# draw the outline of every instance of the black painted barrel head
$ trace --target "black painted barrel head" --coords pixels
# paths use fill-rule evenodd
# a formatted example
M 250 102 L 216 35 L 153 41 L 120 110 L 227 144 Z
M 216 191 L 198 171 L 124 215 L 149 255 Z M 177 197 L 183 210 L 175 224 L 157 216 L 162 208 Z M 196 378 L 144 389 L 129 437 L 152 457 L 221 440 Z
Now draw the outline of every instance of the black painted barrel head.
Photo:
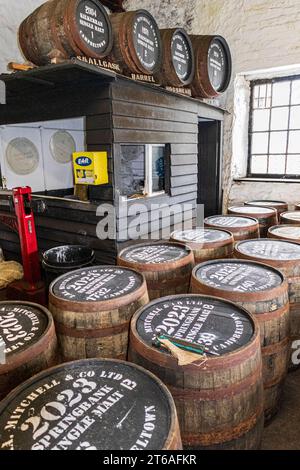
M 29 348 L 38 342 L 49 326 L 49 318 L 47 315 L 46 310 L 38 305 L 31 304 L 24 302 L 4 302 L 0 302 L 0 359 L 2 354 L 8 357 L 21 352 Z M 2 362 L 0 361 L 0 366 Z
M 242 241 L 237 243 L 236 248 L 237 251 L 246 256 L 256 258 L 260 258 L 264 260 L 276 260 L 280 261 L 284 260 L 288 261 L 295 260 L 300 260 L 300 245 L 296 243 L 282 240 L 266 239 L 259 239 L 255 240 L 248 240 Z
M 235 228 L 250 227 L 258 223 L 259 222 L 255 219 L 250 217 L 236 216 L 226 216 L 221 215 L 217 216 L 212 216 L 205 219 L 204 222 L 208 224 L 214 225 L 221 228 L 223 227 L 226 228 Z
M 232 234 L 229 232 L 221 230 L 210 229 L 206 228 L 199 228 L 197 229 L 188 230 L 182 231 L 175 231 L 172 235 L 172 239 L 181 242 L 186 243 L 188 242 L 202 244 L 214 243 L 218 242 L 227 241 L 232 238 Z
M 194 273 L 195 278 L 205 285 L 215 288 L 231 292 L 250 293 L 268 291 L 279 286 L 284 282 L 283 275 L 276 269 L 253 262 L 236 260 L 220 260 L 204 263 L 195 268 Z
M 84 48 L 83 52 L 87 54 L 90 52 L 93 57 L 96 56 L 102 57 L 110 52 L 112 47 L 112 27 L 107 12 L 98 0 L 79 0 L 75 15 L 76 32 L 74 30 L 75 38 L 78 36 Z
M 193 79 L 195 71 L 195 61 L 193 48 L 192 43 L 188 35 L 185 30 L 181 29 L 177 29 L 174 33 L 171 40 L 171 52 L 172 62 L 176 73 L 183 85 L 190 84 Z
M 224 300 L 213 297 L 195 295 L 165 297 L 151 303 L 140 311 L 136 323 L 137 333 L 150 347 L 158 334 L 165 334 L 195 344 L 207 346 L 209 350 L 218 354 L 223 355 L 237 350 L 248 344 L 253 338 L 255 329 L 253 321 L 249 314 L 244 310 L 233 304 Z
M 170 243 L 152 243 L 154 244 L 137 245 L 131 246 L 123 250 L 119 255 L 122 260 L 132 263 L 143 264 L 160 264 L 174 262 L 178 261 L 188 256 L 191 252 L 191 250 L 183 245 L 179 245 Z
M 65 300 L 70 300 L 78 302 L 98 302 L 116 299 L 127 295 L 133 293 L 141 287 L 144 281 L 141 274 L 127 268 L 112 266 L 97 266 L 80 269 L 63 275 L 56 279 L 50 286 L 50 292 L 58 298 Z
M 148 11 L 139 9 L 135 12 L 135 16 L 133 22 L 132 36 L 133 44 L 136 54 L 143 68 L 149 73 L 153 73 L 157 71 L 161 64 L 162 54 L 162 48 L 160 34 L 158 26 L 153 16 Z
M 91 359 L 65 364 L 40 373 L 17 388 L 0 404 L 0 449 L 27 450 L 162 450 L 169 435 L 175 411 L 172 398 L 163 384 L 154 376 L 138 366 L 120 361 Z
M 230 84 L 232 72 L 232 62 L 230 50 L 228 45 L 226 41 L 223 37 L 219 36 L 215 36 L 212 40 L 209 47 L 208 52 L 208 74 L 210 82 L 212 86 L 216 92 L 221 93 L 225 92 Z

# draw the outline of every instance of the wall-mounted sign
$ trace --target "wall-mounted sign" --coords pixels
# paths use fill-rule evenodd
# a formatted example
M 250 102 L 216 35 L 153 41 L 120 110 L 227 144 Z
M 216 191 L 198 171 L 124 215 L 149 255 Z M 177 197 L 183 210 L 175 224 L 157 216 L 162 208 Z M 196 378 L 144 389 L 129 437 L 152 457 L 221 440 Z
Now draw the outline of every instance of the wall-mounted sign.
M 73 155 L 73 162 L 74 168 L 75 184 L 99 185 L 108 184 L 108 159 L 107 152 L 74 152 Z
M 75 141 L 73 137 L 69 132 L 65 131 L 57 131 L 52 135 L 50 142 L 50 151 L 55 161 L 59 163 L 64 164 L 71 162 L 72 158 L 72 154 L 76 151 L 76 146 Z
M 34 172 L 37 168 L 39 164 L 39 154 L 38 150 L 35 145 L 32 141 L 26 138 L 20 137 L 12 140 L 8 143 L 6 151 L 6 160 L 10 168 L 15 174 L 20 175 L 28 175 Z

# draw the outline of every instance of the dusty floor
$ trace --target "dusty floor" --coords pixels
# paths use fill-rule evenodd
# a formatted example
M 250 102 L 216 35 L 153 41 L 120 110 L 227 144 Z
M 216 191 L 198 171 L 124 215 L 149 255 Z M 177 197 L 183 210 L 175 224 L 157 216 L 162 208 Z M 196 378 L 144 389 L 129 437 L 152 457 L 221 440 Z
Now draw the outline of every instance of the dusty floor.
M 267 450 L 300 450 L 300 370 L 295 372 L 289 373 L 285 388 L 285 390 L 281 410 L 271 423 L 265 429 L 262 449 Z

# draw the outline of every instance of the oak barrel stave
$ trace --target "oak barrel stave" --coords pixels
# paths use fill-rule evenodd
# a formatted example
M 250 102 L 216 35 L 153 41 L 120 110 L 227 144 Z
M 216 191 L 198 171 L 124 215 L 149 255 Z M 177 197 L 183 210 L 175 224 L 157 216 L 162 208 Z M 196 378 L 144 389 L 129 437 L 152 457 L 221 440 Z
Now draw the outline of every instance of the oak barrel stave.
M 21 383 L 41 371 L 55 365 L 58 361 L 58 356 L 57 339 L 53 319 L 49 311 L 45 308 L 34 303 L 18 301 L 6 301 L 0 303 L 0 335 L 4 341 L 5 355 L 5 362 L 0 364 L 0 399 L 4 398 L 9 392 Z M 18 328 L 18 333 L 12 328 Z M 11 330 L 9 324 L 13 325 Z
M 176 410 L 173 398 L 165 385 L 154 375 L 138 366 L 126 362 L 115 360 L 91 359 L 67 363 L 50 369 L 37 375 L 16 388 L 0 405 L 0 450 L 182 450 L 182 445 Z M 41 421 L 44 425 L 40 433 L 35 433 L 35 429 L 28 425 L 28 419 L 34 417 L 36 423 Z M 34 409 L 30 406 L 34 401 Z M 16 411 L 22 408 L 22 413 Z
M 214 262 L 204 263 L 198 266 L 193 270 L 191 282 L 191 293 L 220 297 L 233 302 L 255 315 L 260 327 L 263 367 L 265 417 L 268 422 L 279 410 L 281 404 L 283 388 L 287 373 L 291 343 L 290 338 L 290 315 L 288 289 L 288 283 L 280 272 L 263 264 L 246 261 L 226 260 L 222 260 Z
M 62 357 L 63 361 L 97 357 L 105 358 L 126 359 L 127 353 L 129 324 L 132 316 L 138 309 L 149 301 L 146 283 L 142 275 L 132 270 L 107 266 L 86 268 L 61 276 L 50 285 L 49 306 L 54 318 Z M 88 287 L 82 286 L 82 279 L 86 280 Z M 67 289 L 63 288 L 65 282 Z M 72 296 L 68 298 L 70 291 Z
M 256 218 L 259 223 L 260 233 L 260 237 L 263 238 L 267 236 L 268 230 L 271 226 L 278 224 L 278 218 L 276 209 L 265 207 L 238 206 L 236 207 L 230 207 L 228 210 L 228 214 L 233 215 L 245 216 L 245 215 Z
M 177 298 L 181 305 L 184 298 L 208 301 L 208 297 L 190 295 L 186 296 L 165 297 L 159 301 L 152 302 L 134 315 L 131 325 L 129 359 L 157 375 L 168 387 L 175 399 L 184 448 L 195 449 L 255 449 L 260 447 L 264 419 L 263 414 L 263 399 L 262 368 L 259 333 L 256 321 L 252 339 L 245 347 L 218 357 L 208 357 L 204 364 L 200 365 L 203 359 L 185 366 L 179 366 L 177 359 L 160 349 L 154 348 L 151 344 L 151 335 L 147 341 L 138 331 L 139 318 L 145 310 L 149 310 L 149 318 L 156 312 L 160 311 L 159 303 L 164 306 L 169 302 L 175 302 Z M 223 303 L 222 299 L 210 298 L 210 301 L 218 301 Z M 236 309 L 232 304 L 225 301 L 226 305 Z M 151 327 L 147 324 L 147 330 Z M 249 319 L 249 314 L 245 313 Z
M 194 256 L 192 250 L 183 244 L 164 242 L 162 243 L 152 243 L 136 245 L 126 248 L 119 253 L 117 261 L 118 265 L 137 270 L 145 275 L 150 300 L 152 300 L 167 295 L 172 295 L 188 293 L 190 281 L 191 273 L 194 266 Z
M 79 55 L 85 55 L 92 58 L 101 59 L 105 57 L 110 53 L 113 44 L 112 37 L 112 31 L 110 21 L 105 9 L 100 2 L 93 0 L 53 0 L 45 3 L 38 8 L 22 22 L 19 28 L 19 42 L 22 51 L 27 60 L 37 65 L 45 65 L 50 63 L 53 58 L 67 59 Z M 95 22 L 102 25 L 100 26 L 92 24 Z M 102 31 L 96 31 L 97 26 Z
M 110 19 L 113 32 L 113 48 L 111 54 L 111 58 L 114 62 L 118 62 L 121 66 L 125 74 L 139 74 L 152 75 L 159 72 L 162 61 L 162 47 L 159 29 L 155 20 L 151 14 L 147 10 L 138 9 L 140 10 L 121 13 L 117 13 L 110 15 Z M 137 36 L 143 34 L 141 27 L 146 28 L 148 37 L 147 36 L 148 47 L 148 51 Z

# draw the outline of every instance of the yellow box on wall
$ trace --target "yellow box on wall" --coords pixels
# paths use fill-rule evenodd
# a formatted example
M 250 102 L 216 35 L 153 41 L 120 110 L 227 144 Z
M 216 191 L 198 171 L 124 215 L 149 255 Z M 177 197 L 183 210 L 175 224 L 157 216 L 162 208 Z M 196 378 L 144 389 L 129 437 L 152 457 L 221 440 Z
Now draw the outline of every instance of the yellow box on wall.
M 73 163 L 75 180 L 75 184 L 98 185 L 103 185 L 108 183 L 108 157 L 107 152 L 74 152 L 73 155 Z

